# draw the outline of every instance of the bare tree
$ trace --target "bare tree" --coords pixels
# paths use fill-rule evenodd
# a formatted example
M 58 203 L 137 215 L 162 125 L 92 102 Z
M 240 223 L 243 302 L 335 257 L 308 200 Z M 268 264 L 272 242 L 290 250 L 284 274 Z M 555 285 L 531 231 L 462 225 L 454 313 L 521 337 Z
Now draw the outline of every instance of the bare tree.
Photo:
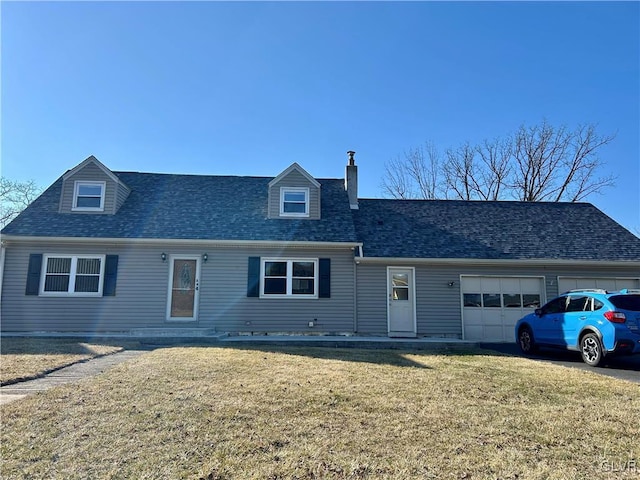
M 13 181 L 0 176 L 0 228 L 2 228 L 14 218 L 36 198 L 41 192 L 41 188 L 32 180 L 25 182 Z
M 446 188 L 446 198 L 454 198 L 466 200 L 499 200 L 512 171 L 510 163 L 511 148 L 509 143 L 497 139 L 492 141 L 486 140 L 481 144 L 474 146 L 467 143 L 455 150 L 447 150 L 447 162 L 443 167 L 444 181 Z
M 482 161 L 484 167 L 480 173 L 481 177 L 482 192 L 481 196 L 483 200 L 499 200 L 509 182 L 513 169 L 511 163 L 512 147 L 510 142 L 504 140 L 496 139 L 492 141 L 486 140 L 475 148 Z
M 404 199 L 415 198 L 434 199 L 439 197 L 439 175 L 440 163 L 439 154 L 435 146 L 428 141 L 424 146 L 409 150 L 404 153 L 404 158 L 398 157 L 385 164 L 385 174 L 382 180 L 381 185 L 383 192 L 395 198 Z
M 449 149 L 446 151 L 447 161 L 443 168 L 445 184 L 447 189 L 446 197 L 449 198 L 452 194 L 455 199 L 470 200 L 475 199 L 481 187 L 478 181 L 480 176 L 477 164 L 475 160 L 476 149 L 467 143 L 455 150 Z
M 523 201 L 565 201 L 576 202 L 613 185 L 615 178 L 611 175 L 598 176 L 605 164 L 598 157 L 599 150 L 613 141 L 614 136 L 598 135 L 594 125 L 580 125 L 573 131 L 564 126 L 554 127 L 546 121 L 531 127 L 521 126 L 515 134 L 501 139 L 487 140 L 475 146 L 468 142 L 457 148 L 446 149 L 445 163 L 441 162 L 432 143 L 427 143 L 427 148 L 413 149 L 386 164 L 382 185 L 384 194 L 397 198 L 453 198 L 467 200 L 488 200 L 517 199 Z
M 602 136 L 597 134 L 593 125 L 580 125 L 572 132 L 564 126 L 554 127 L 543 120 L 542 124 L 527 128 L 522 126 L 513 137 L 513 156 L 515 167 L 519 174 L 515 176 L 512 185 L 519 200 L 526 201 L 579 201 L 591 194 L 613 185 L 615 180 L 613 176 L 596 177 L 597 172 L 604 165 L 597 155 L 598 148 L 610 143 L 615 136 Z

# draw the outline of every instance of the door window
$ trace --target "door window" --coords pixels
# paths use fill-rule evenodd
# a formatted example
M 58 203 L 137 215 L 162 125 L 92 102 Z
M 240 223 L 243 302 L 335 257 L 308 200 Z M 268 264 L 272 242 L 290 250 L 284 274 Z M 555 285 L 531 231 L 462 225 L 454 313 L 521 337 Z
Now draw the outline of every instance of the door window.
M 409 281 L 408 274 L 404 273 L 394 273 L 392 276 L 392 300 L 409 300 Z
M 170 317 L 175 318 L 194 318 L 196 288 L 196 273 L 197 261 L 188 259 L 175 259 L 173 265 Z

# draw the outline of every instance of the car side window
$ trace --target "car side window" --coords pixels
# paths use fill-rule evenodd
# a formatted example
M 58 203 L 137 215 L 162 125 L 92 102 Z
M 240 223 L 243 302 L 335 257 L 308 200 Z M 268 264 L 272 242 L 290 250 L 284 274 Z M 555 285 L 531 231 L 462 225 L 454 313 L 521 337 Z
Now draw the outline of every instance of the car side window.
M 604 303 L 594 298 L 593 305 L 593 311 L 598 310 L 604 307 Z
M 543 308 L 542 306 L 542 311 L 543 315 L 548 314 L 563 313 L 565 310 L 567 301 L 567 297 L 559 297 L 547 303 Z
M 584 311 L 591 310 L 590 305 L 590 297 L 584 296 L 573 296 L 569 297 L 569 301 L 567 305 L 566 312 L 580 312 Z

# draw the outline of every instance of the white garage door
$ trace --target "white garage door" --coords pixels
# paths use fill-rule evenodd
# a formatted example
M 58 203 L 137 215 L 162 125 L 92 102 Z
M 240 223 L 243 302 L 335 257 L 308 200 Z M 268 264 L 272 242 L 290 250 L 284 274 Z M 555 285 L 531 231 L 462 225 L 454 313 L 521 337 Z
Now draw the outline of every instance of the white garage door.
M 500 277 L 478 276 L 461 276 L 461 283 L 463 326 L 464 339 L 474 341 L 501 342 L 514 342 L 514 327 L 517 320 L 527 314 L 532 312 L 544 302 L 544 279 L 540 277 Z
M 636 278 L 601 278 L 579 277 L 558 277 L 558 291 L 561 293 L 571 290 L 586 288 L 596 288 L 608 290 L 618 290 L 626 288 L 635 289 L 640 288 L 640 279 Z

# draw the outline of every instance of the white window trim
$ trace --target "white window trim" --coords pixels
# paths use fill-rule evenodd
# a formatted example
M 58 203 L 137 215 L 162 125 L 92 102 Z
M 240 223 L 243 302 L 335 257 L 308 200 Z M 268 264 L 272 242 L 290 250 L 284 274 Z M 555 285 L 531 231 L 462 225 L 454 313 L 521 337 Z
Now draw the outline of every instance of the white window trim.
M 74 186 L 74 191 L 72 207 L 72 211 L 82 211 L 89 212 L 104 211 L 105 198 L 106 194 L 106 181 L 75 181 Z M 79 190 L 81 186 L 101 186 L 100 207 L 76 207 L 79 194 Z
M 280 187 L 280 216 L 285 217 L 309 217 L 310 205 L 310 192 L 308 187 Z M 305 194 L 305 213 L 289 212 L 284 212 L 285 198 L 285 193 L 289 192 L 297 192 L 295 193 L 304 192 Z
M 319 274 L 318 267 L 319 263 L 318 258 L 282 258 L 276 257 L 274 258 L 261 258 L 260 273 L 260 298 L 284 298 L 291 299 L 295 298 L 308 299 L 318 299 L 319 283 Z M 264 294 L 265 278 L 265 264 L 268 262 L 287 262 L 286 294 Z M 314 262 L 314 294 L 292 294 L 293 262 Z
M 103 290 L 106 255 L 81 255 L 59 254 L 44 254 L 40 281 L 39 295 L 43 296 L 58 297 L 101 297 Z M 50 292 L 44 290 L 47 273 L 48 258 L 70 258 L 71 262 L 69 284 L 68 289 L 65 293 L 60 291 Z M 98 283 L 98 292 L 74 292 L 78 259 L 86 259 L 100 259 L 100 271 Z

